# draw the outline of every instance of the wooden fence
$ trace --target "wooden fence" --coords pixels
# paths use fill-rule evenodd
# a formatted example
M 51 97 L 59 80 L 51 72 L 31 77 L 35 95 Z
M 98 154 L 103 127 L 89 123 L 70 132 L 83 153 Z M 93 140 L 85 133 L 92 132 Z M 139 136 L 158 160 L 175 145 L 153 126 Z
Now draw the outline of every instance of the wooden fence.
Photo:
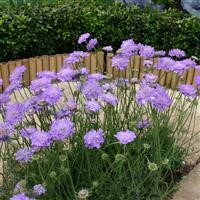
M 43 56 L 26 59 L 12 61 L 0 63 L 0 78 L 2 78 L 4 82 L 3 86 L 0 90 L 5 89 L 9 84 L 9 76 L 16 67 L 22 65 L 26 65 L 27 69 L 24 75 L 24 79 L 25 83 L 30 84 L 30 81 L 36 77 L 37 72 L 45 70 L 51 70 L 56 72 L 59 71 L 63 64 L 64 59 L 69 55 L 66 54 L 56 54 L 58 55 Z M 105 55 L 102 51 L 97 53 L 91 53 L 90 56 L 86 57 L 84 61 L 84 65 L 89 69 L 90 73 L 100 72 L 103 73 L 110 74 L 114 77 L 118 76 L 120 72 L 111 66 L 111 62 L 112 58 L 112 54 Z M 131 58 L 131 59 L 129 64 L 127 68 L 124 72 L 121 72 L 122 76 L 127 78 L 136 77 L 140 79 L 142 78 L 145 68 L 144 70 L 143 58 L 139 56 L 135 56 Z M 181 80 L 178 80 L 176 74 L 171 72 L 167 73 L 161 70 L 155 70 L 154 73 L 158 75 L 160 84 L 168 87 L 175 88 Z M 198 71 L 192 68 L 185 74 L 184 80 L 185 79 L 184 83 L 192 84 L 195 85 L 194 81 L 196 76 L 198 75 Z M 157 59 L 155 57 L 154 62 L 155 63 Z

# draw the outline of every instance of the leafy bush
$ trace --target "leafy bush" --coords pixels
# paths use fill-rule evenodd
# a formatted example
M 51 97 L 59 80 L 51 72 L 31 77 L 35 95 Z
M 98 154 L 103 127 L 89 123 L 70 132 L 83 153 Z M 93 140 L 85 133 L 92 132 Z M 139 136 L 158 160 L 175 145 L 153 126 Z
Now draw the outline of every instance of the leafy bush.
M 72 3 L 44 6 L 27 6 L 0 13 L 0 61 L 4 61 L 19 58 L 35 56 L 45 54 L 52 54 L 69 52 L 73 49 L 78 48 L 75 42 L 80 34 L 85 31 L 95 34 L 99 39 L 100 45 L 105 45 L 112 44 L 115 49 L 119 48 L 120 41 L 128 38 L 132 38 L 137 42 L 147 43 L 154 46 L 159 49 L 165 49 L 169 50 L 171 47 L 184 49 L 190 56 L 193 55 L 198 57 L 200 48 L 198 44 L 200 35 L 200 21 L 198 18 L 185 16 L 181 12 L 174 10 L 167 10 L 163 12 L 147 10 L 141 9 L 133 6 L 129 7 L 119 3 L 114 3 L 109 6 L 99 1 L 87 0 L 89 1 L 80 1 L 76 0 Z
M 193 63 L 193 67 L 199 68 L 192 60 L 184 59 L 185 55 L 184 51 L 173 49 L 168 53 L 172 58 L 163 57 L 159 59 L 158 65 L 152 66 L 153 57 L 159 54 L 164 56 L 165 52 L 156 52 L 153 47 L 134 43 L 132 39 L 122 42 L 121 51 L 112 58 L 112 64 L 119 76 L 116 80 L 98 73 L 88 74 L 87 68 L 83 68 L 82 58 L 88 56 L 88 52 L 75 51 L 66 59 L 63 67 L 58 73 L 47 71 L 38 73 L 38 78 L 32 81 L 30 87 L 22 87 L 22 77 L 25 70 L 24 66 L 17 68 L 10 77 L 11 84 L 1 95 L 0 107 L 1 111 L 0 134 L 1 149 L 0 154 L 0 159 L 3 163 L 3 185 L 0 189 L 2 200 L 7 199 L 13 195 L 12 200 L 29 198 L 24 196 L 30 196 L 37 199 L 55 200 L 94 199 L 100 200 L 105 199 L 111 200 L 116 199 L 126 200 L 135 199 L 165 199 L 174 189 L 174 185 L 180 178 L 180 174 L 184 166 L 183 162 L 188 154 L 192 153 L 190 146 L 195 138 L 194 127 L 194 121 L 198 103 L 197 89 L 190 85 L 181 84 L 178 91 L 168 91 L 158 84 L 157 76 L 151 73 L 156 69 L 164 69 L 165 73 L 174 72 L 180 79 Z M 144 79 L 139 82 L 136 78 L 124 79 L 122 75 L 128 64 L 130 57 L 139 53 L 147 62 Z M 89 38 L 90 34 L 86 33 L 79 38 L 78 43 L 83 44 L 87 40 L 87 50 L 94 49 L 97 40 Z M 9 96 L 17 97 L 15 102 L 9 100 Z M 196 82 L 200 90 L 200 75 Z M 21 98 L 15 96 L 17 91 Z M 107 48 L 107 50 L 112 51 L 111 47 Z

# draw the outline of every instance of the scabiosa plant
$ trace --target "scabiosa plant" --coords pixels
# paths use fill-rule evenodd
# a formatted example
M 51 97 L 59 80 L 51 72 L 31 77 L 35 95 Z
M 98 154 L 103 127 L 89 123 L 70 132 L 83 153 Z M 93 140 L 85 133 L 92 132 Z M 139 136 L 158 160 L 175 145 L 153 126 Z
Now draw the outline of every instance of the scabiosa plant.
M 86 101 L 86 103 L 85 107 L 86 111 L 90 113 L 91 112 L 96 112 L 100 110 L 101 109 L 101 105 L 99 104 L 100 103 L 94 100 L 89 100 L 91 101 Z
M 122 131 L 118 132 L 115 136 L 119 142 L 120 144 L 124 144 L 124 145 L 134 141 L 136 137 L 136 135 L 133 131 L 127 130 L 126 131 Z
M 32 157 L 33 153 L 30 149 L 24 148 L 19 150 L 16 152 L 16 160 L 19 160 L 17 161 L 24 163 L 22 162 L 26 162 L 30 161 L 31 157 Z
M 42 184 L 38 184 L 34 186 L 33 189 L 33 194 L 37 196 L 40 196 L 46 193 L 47 190 L 46 189 Z
M 80 44 L 84 42 L 86 42 L 86 40 L 90 37 L 90 33 L 85 33 L 81 35 L 80 36 L 78 40 L 78 44 Z
M 179 89 L 181 93 L 188 97 L 192 97 L 193 98 L 197 97 L 197 91 L 196 90 L 192 85 L 188 84 L 183 84 L 179 86 Z
M 185 52 L 183 50 L 179 49 L 171 49 L 168 54 L 170 55 L 168 56 L 174 57 L 181 58 L 186 56 Z

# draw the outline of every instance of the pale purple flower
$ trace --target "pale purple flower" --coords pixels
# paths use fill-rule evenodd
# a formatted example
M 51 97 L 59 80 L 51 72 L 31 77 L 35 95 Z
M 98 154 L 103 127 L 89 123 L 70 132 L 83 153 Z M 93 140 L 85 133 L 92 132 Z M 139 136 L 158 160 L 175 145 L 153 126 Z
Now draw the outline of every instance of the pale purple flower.
M 63 82 L 67 81 L 71 81 L 74 80 L 75 76 L 77 75 L 77 71 L 69 67 L 65 68 L 63 68 L 59 71 L 57 76 L 59 77 L 57 78 Z
M 116 137 L 120 144 L 124 144 L 124 145 L 134 141 L 136 137 L 136 135 L 133 131 L 127 130 L 123 131 L 118 132 L 116 135 L 113 135 Z
M 15 131 L 13 127 L 13 126 L 10 125 L 10 124 L 3 122 L 1 122 L 0 125 L 0 141 L 4 141 L 10 138 L 10 136 L 11 136 L 13 135 Z
M 137 129 L 142 129 L 146 128 L 150 126 L 150 124 L 149 120 L 145 119 L 144 119 L 140 121 L 138 121 L 136 125 Z
M 108 93 L 100 95 L 100 99 L 103 101 L 105 101 L 105 102 L 114 106 L 115 105 L 119 102 L 118 101 L 117 97 L 110 93 Z
M 45 194 L 47 190 L 42 184 L 38 184 L 34 186 L 33 189 L 33 194 L 37 196 L 39 196 Z
M 169 71 L 170 70 L 171 70 L 175 63 L 175 62 L 172 58 L 166 57 L 161 57 L 163 58 L 159 58 L 158 61 L 154 66 L 156 69 L 160 69 Z
M 116 89 L 116 85 L 113 83 L 106 83 L 102 85 L 102 88 L 106 91 L 111 91 L 115 89 Z
M 188 69 L 191 67 L 196 67 L 197 63 L 193 60 L 190 58 L 186 58 L 188 59 L 185 59 L 179 62 L 182 62 L 186 67 Z
M 63 140 L 67 139 L 73 135 L 75 131 L 74 124 L 74 123 L 67 119 L 58 119 L 54 121 L 53 121 L 49 134 L 50 134 L 52 139 L 54 140 L 65 141 Z
M 87 112 L 96 112 L 100 110 L 101 109 L 101 105 L 99 104 L 100 103 L 94 100 L 90 100 L 92 101 L 86 101 L 85 106 L 85 108 Z
M 138 50 L 138 48 L 137 43 L 136 45 L 132 39 L 129 39 L 122 42 L 119 52 L 120 51 L 121 51 L 123 55 L 130 57 L 131 56 L 136 55 L 136 54 Z
M 185 52 L 183 50 L 179 49 L 171 49 L 168 54 L 170 55 L 168 56 L 174 57 L 181 58 L 186 56 Z
M 88 51 L 92 50 L 92 49 L 96 47 L 94 46 L 96 46 L 98 42 L 96 38 L 92 39 L 90 39 L 90 40 L 87 45 L 88 46 L 86 46 Z
M 17 194 L 11 197 L 10 200 L 36 200 L 32 198 L 29 198 L 28 195 L 27 197 L 25 193 L 19 193 L 21 194 Z
M 56 73 L 53 71 L 40 71 L 42 72 L 38 72 L 37 75 L 38 78 L 46 78 L 51 80 L 55 80 L 57 77 Z
M 89 54 L 88 52 L 79 51 L 75 51 L 69 54 L 69 57 L 65 58 L 64 61 L 64 68 L 71 66 L 71 65 L 68 64 L 75 64 L 76 62 L 80 62 L 82 58 L 84 58 L 90 55 Z
M 158 56 L 165 56 L 166 55 L 166 51 L 161 50 L 159 51 L 155 51 L 155 54 L 153 55 Z
M 10 96 L 4 93 L 1 93 L 0 96 L 0 107 L 5 104 L 9 103 L 10 101 Z
M 36 79 L 32 81 L 31 82 L 30 89 L 33 91 L 37 94 L 43 92 L 43 91 L 51 86 L 51 80 L 48 78 L 44 77 L 42 78 Z
M 184 73 L 188 68 L 188 67 L 184 62 L 180 61 L 176 61 L 172 67 L 171 70 L 176 73 L 180 75 Z
M 21 132 L 20 130 L 21 136 L 22 136 L 26 138 L 30 138 L 30 134 L 31 135 L 38 130 L 35 128 L 31 128 L 33 127 L 29 128 L 25 128 L 21 129 Z
M 154 74 L 150 73 L 146 73 L 144 76 L 144 78 L 143 78 L 141 83 L 143 87 L 144 86 L 151 86 L 151 87 L 156 85 L 157 83 L 158 76 Z
M 20 83 L 22 81 L 23 73 L 25 72 L 26 68 L 23 64 L 22 66 L 18 67 L 16 67 L 10 76 L 9 80 L 10 80 L 11 83 L 16 83 L 14 82 Z
M 195 80 L 195 82 L 197 86 L 197 87 L 200 91 L 200 76 L 197 76 Z
M 4 93 L 8 95 L 10 95 L 16 90 L 21 88 L 22 86 L 23 85 L 19 82 L 13 82 L 5 89 Z
M 140 45 L 139 48 L 139 55 L 145 58 L 146 59 L 152 58 L 154 56 L 155 52 L 154 48 L 148 45 Z
M 85 67 L 83 68 L 81 68 L 79 72 L 81 75 L 88 75 L 89 74 L 89 70 Z
M 24 163 L 22 162 L 26 163 L 29 162 L 33 155 L 33 154 L 32 150 L 31 150 L 27 148 L 21 148 L 23 149 L 19 149 L 16 153 L 15 156 L 17 161 Z
M 183 84 L 179 86 L 179 91 L 183 94 L 188 97 L 196 98 L 197 96 L 197 91 L 192 85 L 188 84 Z
M 84 42 L 86 42 L 86 40 L 90 37 L 90 33 L 85 33 L 81 35 L 80 36 L 78 40 L 78 44 L 80 44 Z
M 106 46 L 102 48 L 103 50 L 108 52 L 112 52 L 113 50 L 112 46 Z
M 112 66 L 115 67 L 120 70 L 124 70 L 126 67 L 127 69 L 127 67 L 129 63 L 129 57 L 125 55 L 119 54 L 115 55 L 112 59 Z
M 3 81 L 0 77 L 0 86 L 4 85 L 3 84 Z
M 66 108 L 72 111 L 76 109 L 77 108 L 77 104 L 75 100 L 74 99 L 70 99 L 66 102 L 65 107 Z
M 153 61 L 151 60 L 144 60 L 144 66 L 148 68 L 152 66 L 153 65 Z
M 92 80 L 93 79 L 99 81 L 105 78 L 105 76 L 103 74 L 99 73 L 92 73 L 94 74 L 89 74 L 88 77 L 88 79 Z
M 92 130 L 86 133 L 84 137 L 84 142 L 86 147 L 90 149 L 99 149 L 104 142 L 103 131 L 102 129 L 94 130 L 93 128 Z

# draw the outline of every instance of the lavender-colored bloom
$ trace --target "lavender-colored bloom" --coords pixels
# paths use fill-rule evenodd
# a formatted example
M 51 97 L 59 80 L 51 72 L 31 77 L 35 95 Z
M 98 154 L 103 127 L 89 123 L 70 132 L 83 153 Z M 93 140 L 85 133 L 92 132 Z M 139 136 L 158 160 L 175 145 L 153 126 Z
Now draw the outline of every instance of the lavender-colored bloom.
M 51 105 L 53 105 L 59 101 L 62 95 L 61 89 L 55 86 L 52 86 L 50 87 L 43 92 L 40 96 L 41 100 L 46 102 Z
M 8 95 L 10 95 L 16 90 L 21 88 L 22 86 L 23 85 L 19 82 L 13 82 L 5 89 L 4 93 Z
M 100 95 L 100 99 L 103 101 L 107 102 L 109 104 L 113 105 L 113 106 L 117 104 L 118 102 L 118 101 L 117 97 L 110 93 L 108 93 Z
M 168 54 L 170 55 L 168 56 L 174 57 L 181 58 L 186 56 L 185 52 L 183 50 L 179 49 L 171 49 Z
M 76 109 L 77 108 L 77 104 L 75 100 L 73 99 L 69 99 L 65 105 L 65 109 L 66 108 L 72 111 Z
M 10 99 L 10 96 L 6 95 L 8 94 L 3 93 L 1 94 L 0 95 L 0 107 L 5 104 L 9 103 Z
M 188 84 L 183 84 L 179 86 L 179 91 L 183 94 L 188 97 L 196 98 L 197 96 L 197 91 L 192 85 Z
M 22 66 L 15 68 L 11 75 L 10 74 L 10 79 L 9 79 L 11 83 L 13 83 L 17 82 L 17 83 L 21 82 L 24 71 L 25 73 L 26 68 L 23 64 Z
M 116 85 L 113 83 L 106 83 L 102 85 L 103 90 L 107 91 L 105 92 L 110 91 L 114 91 L 112 90 L 116 89 Z
M 172 67 L 171 70 L 176 73 L 180 75 L 184 73 L 188 68 L 188 67 L 184 62 L 180 61 L 176 61 Z
M 121 131 L 119 132 L 115 135 L 114 136 L 116 137 L 120 144 L 124 144 L 124 145 L 134 141 L 136 137 L 136 134 L 133 132 L 129 130 L 124 130 L 126 131 Z
M 153 61 L 151 60 L 144 60 L 144 66 L 148 68 L 152 66 L 153 65 Z
M 38 130 L 35 128 L 24 128 L 20 131 L 21 135 L 22 136 L 26 138 L 30 138 L 30 134 L 31 135 Z
M 119 54 L 115 55 L 112 59 L 112 66 L 115 67 L 120 70 L 124 70 L 126 67 L 127 69 L 127 67 L 129 63 L 129 57 L 125 55 Z
M 79 72 L 81 75 L 88 75 L 89 74 L 89 70 L 88 69 L 84 67 L 85 68 L 81 68 Z
M 55 80 L 57 77 L 56 73 L 52 71 L 40 71 L 42 72 L 38 72 L 37 75 L 38 78 L 46 78 L 51 80 Z
M 10 138 L 10 135 L 11 137 L 14 133 L 15 132 L 14 129 L 10 124 L 6 123 L 2 122 L 4 123 L 0 123 L 0 141 L 4 141 Z
M 15 157 L 16 155 L 16 160 L 21 162 L 25 162 L 25 163 L 29 162 L 32 157 L 33 153 L 32 150 L 25 148 L 23 148 L 17 151 Z
M 144 119 L 140 121 L 139 121 L 136 126 L 138 130 L 139 129 L 143 129 L 146 128 L 150 126 L 150 124 L 149 120 L 145 119 Z
M 69 81 L 73 80 L 77 74 L 77 71 L 72 69 L 73 68 L 66 67 L 68 68 L 62 68 L 58 73 L 58 79 L 62 81 L 62 82 Z
M 200 72 L 200 65 L 196 65 L 195 68 L 197 70 Z
M 98 42 L 96 38 L 93 38 L 95 39 L 91 39 L 88 43 L 87 46 L 86 46 L 88 51 L 93 50 L 91 49 L 95 48 L 95 46 L 96 46 Z
M 15 125 L 22 121 L 24 115 L 24 111 L 23 104 L 19 103 L 15 103 L 13 104 L 8 104 L 6 110 L 6 114 L 5 121 L 10 124 L 13 125 Z
M 54 140 L 65 141 L 63 140 L 67 139 L 73 135 L 75 130 L 74 127 L 74 123 L 67 119 L 59 119 L 55 120 L 52 124 L 50 131 L 51 138 Z
M 113 50 L 112 46 L 106 46 L 102 48 L 103 50 L 108 52 L 112 52 Z
M 51 80 L 45 77 L 46 78 L 42 78 L 36 79 L 32 81 L 31 82 L 30 89 L 33 91 L 37 94 L 43 92 L 43 91 L 51 86 Z
M 69 57 L 65 58 L 64 61 L 64 68 L 71 66 L 71 65 L 68 64 L 75 64 L 76 62 L 80 62 L 82 58 L 84 58 L 90 55 L 89 54 L 89 53 L 81 51 L 75 51 L 71 53 L 70 52 Z
M 42 184 L 38 184 L 34 186 L 33 189 L 33 194 L 39 196 L 45 194 L 47 190 L 46 189 Z
M 172 69 L 173 65 L 174 67 L 175 61 L 174 60 L 168 57 L 162 57 L 164 58 L 159 58 L 158 61 L 154 66 L 156 69 L 168 70 L 167 71 Z
M 86 147 L 90 149 L 99 149 L 104 142 L 103 131 L 102 129 L 94 130 L 93 128 L 92 130 L 86 133 L 84 137 L 84 142 Z
M 138 48 L 137 43 L 136 45 L 132 39 L 128 39 L 128 40 L 123 41 L 121 45 L 120 50 L 121 51 L 123 55 L 130 57 L 131 56 L 136 55 L 136 54 L 138 50 Z
M 17 194 L 11 197 L 10 200 L 36 200 L 32 198 L 29 198 L 28 195 L 27 197 L 25 193 L 19 193 L 21 194 Z
M 140 51 L 139 49 L 139 55 L 145 58 L 146 59 L 152 58 L 154 56 L 155 52 L 154 48 L 150 46 L 146 45 L 140 45 L 139 47 Z
M 51 138 L 49 133 L 42 131 L 38 130 L 34 132 L 30 135 L 31 145 L 32 143 L 32 149 L 36 150 L 40 150 L 38 149 L 49 146 L 51 143 Z
M 89 75 L 88 74 L 88 79 L 92 80 L 93 79 L 99 81 L 105 78 L 105 76 L 100 73 L 94 73 Z
M 151 86 L 151 87 L 156 85 L 158 77 L 159 76 L 150 73 L 146 73 L 144 76 L 144 78 L 143 78 L 141 83 L 143 87 L 144 86 Z
M 0 86 L 4 85 L 3 84 L 3 81 L 0 77 Z
M 155 54 L 153 55 L 158 56 L 165 56 L 166 55 L 166 51 L 161 50 L 159 51 L 155 51 Z
M 200 76 L 197 76 L 195 80 L 195 82 L 197 86 L 197 87 L 200 91 Z
M 197 63 L 193 60 L 191 58 L 185 59 L 179 62 L 182 62 L 186 67 L 188 69 L 191 67 L 196 67 Z
M 93 98 L 97 98 L 102 92 L 102 88 L 99 83 L 95 80 L 89 80 L 84 83 L 82 91 L 83 93 L 86 97 L 86 98 L 90 99 Z
M 80 36 L 78 40 L 78 44 L 80 44 L 84 42 L 86 42 L 86 40 L 90 37 L 90 33 L 85 33 L 81 35 Z
M 86 101 L 86 105 L 85 108 L 87 112 L 96 112 L 100 110 L 101 109 L 101 105 L 99 104 L 100 103 L 94 100 L 90 100 L 92 101 Z

